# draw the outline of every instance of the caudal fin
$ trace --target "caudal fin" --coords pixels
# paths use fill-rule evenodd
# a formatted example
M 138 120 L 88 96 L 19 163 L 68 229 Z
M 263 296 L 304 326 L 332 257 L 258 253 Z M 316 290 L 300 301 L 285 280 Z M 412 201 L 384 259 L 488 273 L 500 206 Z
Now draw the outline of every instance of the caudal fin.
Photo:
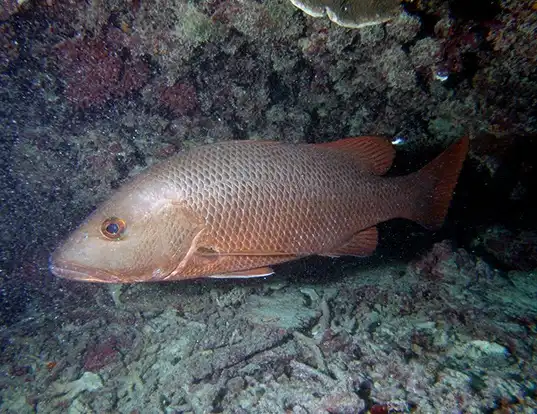
M 468 152 L 469 142 L 468 138 L 466 136 L 451 146 L 435 159 L 415 174 L 413 178 L 418 180 L 421 188 L 426 188 L 427 194 L 422 194 L 417 204 L 419 205 L 413 215 L 412 219 L 428 229 L 435 229 L 441 227 L 447 214 L 455 187 L 464 161 Z

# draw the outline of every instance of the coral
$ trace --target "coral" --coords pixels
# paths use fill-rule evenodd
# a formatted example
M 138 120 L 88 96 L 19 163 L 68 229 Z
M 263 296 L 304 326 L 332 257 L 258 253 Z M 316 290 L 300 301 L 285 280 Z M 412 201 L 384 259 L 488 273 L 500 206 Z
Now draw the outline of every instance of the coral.
M 428 126 L 428 130 L 432 135 L 446 139 L 452 141 L 461 137 L 464 133 L 464 127 L 452 119 L 452 114 L 448 114 L 447 112 L 430 120 Z
M 212 300 L 216 303 L 218 307 L 225 307 L 232 306 L 237 307 L 244 302 L 247 295 L 247 290 L 241 287 L 234 287 L 228 292 L 220 292 L 216 290 L 211 290 L 211 296 Z
M 350 28 L 358 28 L 382 23 L 392 19 L 396 14 L 399 9 L 399 1 L 393 0 L 358 0 L 350 2 L 343 0 L 290 0 L 294 5 L 309 15 L 315 17 L 321 17 L 326 14 L 330 20 L 339 25 Z
M 105 341 L 96 344 L 88 349 L 85 354 L 83 367 L 85 371 L 94 372 L 99 371 L 114 362 L 119 357 L 117 338 L 112 337 Z
M 456 24 L 452 19 L 442 19 L 435 25 L 435 31 L 439 38 L 443 40 L 441 44 L 442 46 L 440 53 L 442 57 L 443 67 L 448 73 L 454 74 L 459 73 L 466 69 L 469 64 L 467 60 L 470 56 L 477 54 L 482 46 L 485 39 L 483 35 L 484 28 L 471 22 L 467 24 Z
M 281 295 L 273 300 L 269 300 L 265 297 L 251 295 L 246 305 L 246 310 L 244 317 L 255 324 L 263 326 L 272 326 L 286 330 L 298 329 L 309 324 L 316 315 L 316 311 L 301 306 L 302 301 L 300 297 L 297 297 L 291 294 Z
M 407 43 L 412 41 L 416 36 L 422 28 L 422 22 L 418 16 L 403 12 L 397 16 L 397 17 L 386 26 L 386 31 L 389 37 L 395 39 L 399 43 Z
M 519 64 L 517 69 L 529 76 L 537 63 L 537 56 L 535 53 L 537 46 L 537 41 L 534 36 L 537 25 L 537 16 L 535 2 L 530 6 L 530 2 L 520 2 L 509 0 L 501 2 L 504 10 L 500 17 L 500 21 L 492 23 L 486 38 L 492 44 L 495 51 L 509 56 L 509 60 Z
M 349 392 L 345 392 L 324 397 L 321 404 L 326 412 L 330 414 L 352 414 L 360 411 L 365 408 L 365 404 L 359 398 L 355 393 Z
M 400 47 L 396 47 L 385 50 L 378 59 L 381 71 L 388 85 L 392 88 L 398 90 L 412 90 L 416 84 L 416 77 L 408 56 Z
M 8 68 L 10 64 L 14 62 L 19 56 L 19 44 L 16 38 L 14 29 L 11 24 L 7 23 L 0 23 L 0 72 L 2 72 Z
M 181 15 L 181 19 L 175 27 L 175 34 L 178 38 L 185 39 L 191 39 L 196 43 L 204 43 L 208 41 L 213 34 L 213 26 L 210 19 L 193 5 L 189 3 L 183 4 L 178 3 L 177 10 L 178 15 Z
M 103 383 L 101 379 L 97 374 L 89 372 L 85 372 L 78 380 L 72 382 L 60 384 L 56 384 L 56 393 L 66 399 L 67 401 L 75 399 L 79 394 L 85 391 L 93 392 L 103 387 Z
M 436 66 L 441 59 L 441 43 L 439 40 L 431 38 L 425 38 L 417 41 L 410 49 L 410 59 L 416 71 L 424 76 L 429 78 L 435 75 L 439 70 Z
M 7 20 L 11 16 L 16 13 L 27 8 L 29 2 L 26 0 L 2 0 L 0 4 L 0 21 Z
M 115 0 L 108 2 L 90 2 L 75 0 L 68 1 L 48 0 L 41 3 L 42 6 L 39 11 L 42 16 L 48 18 L 54 33 L 58 34 L 65 38 L 71 37 L 75 32 L 81 36 L 97 36 L 102 33 L 104 27 L 106 29 L 117 23 L 119 28 L 122 23 L 131 22 L 133 17 L 136 13 L 135 2 L 128 0 Z
M 287 0 L 275 0 L 261 4 L 254 2 L 246 2 L 237 0 L 225 1 L 216 1 L 210 2 L 207 12 L 211 14 L 211 20 L 218 23 L 228 25 L 236 30 L 252 39 L 258 39 L 269 38 L 275 40 L 281 40 L 299 35 L 303 28 L 301 22 L 293 16 L 295 10 Z
M 138 39 L 138 43 L 133 49 L 133 54 L 138 55 L 150 54 L 157 63 L 164 69 L 163 73 L 167 79 L 167 83 L 172 84 L 185 73 L 188 67 L 187 63 L 193 56 L 196 48 L 208 42 L 218 34 L 218 29 L 212 20 L 197 7 L 194 3 L 181 0 L 160 0 L 150 3 L 142 2 L 134 17 L 132 24 L 134 28 L 133 35 Z
M 69 39 L 57 45 L 56 49 L 59 69 L 66 83 L 65 94 L 68 100 L 77 108 L 87 108 L 91 106 L 100 105 L 113 98 L 121 97 L 140 88 L 147 82 L 149 75 L 149 69 L 146 64 L 139 60 L 122 59 L 114 46 L 103 40 L 79 39 Z
M 443 278 L 443 273 L 444 271 L 441 264 L 452 257 L 453 251 L 452 247 L 449 241 L 445 241 L 440 243 L 436 243 L 433 247 L 431 251 L 418 260 L 411 263 L 410 268 L 420 276 L 430 279 L 439 279 Z
M 181 116 L 189 114 L 199 106 L 196 91 L 193 85 L 185 82 L 178 82 L 171 86 L 161 86 L 158 92 L 158 100 L 159 106 L 166 109 L 176 116 Z
M 273 106 L 267 111 L 266 116 L 267 125 L 262 137 L 268 139 L 272 139 L 275 137 L 290 142 L 300 142 L 300 137 L 304 132 L 310 119 L 309 113 L 295 109 L 291 110 L 283 105 L 278 104 Z
M 460 366 L 464 368 L 470 368 L 474 369 L 486 366 L 493 366 L 498 367 L 508 364 L 509 352 L 505 347 L 498 344 L 482 340 L 474 340 L 467 343 L 461 344 L 452 348 L 449 353 L 448 357 L 452 366 Z
M 479 279 L 490 280 L 494 277 L 495 271 L 480 257 L 472 257 L 465 249 L 453 249 L 450 241 L 446 240 L 439 243 L 435 243 L 430 251 L 417 260 L 411 262 L 408 266 L 408 270 L 412 273 L 420 277 L 434 281 L 445 279 L 453 276 L 455 268 L 460 273 L 458 277 L 465 278 L 470 284 Z
M 440 406 L 451 412 L 481 412 L 498 405 L 501 398 L 515 401 L 518 395 L 527 396 L 526 390 L 535 376 L 533 359 L 535 320 L 514 317 L 535 313 L 535 300 L 531 297 L 537 279 L 527 274 L 511 275 L 512 282 L 503 278 L 477 279 L 469 268 L 472 257 L 465 259 L 459 251 L 453 256 L 461 266 L 446 266 L 444 279 L 426 280 L 397 265 L 371 267 L 352 265 L 339 280 L 329 277 L 311 284 L 304 280 L 299 284 L 276 281 L 250 281 L 251 288 L 212 285 L 210 295 L 205 284 L 190 284 L 129 287 L 124 294 L 124 302 L 129 304 L 129 311 L 117 309 L 111 300 L 86 305 L 85 309 L 59 315 L 55 335 L 35 329 L 47 325 L 47 315 L 42 313 L 16 327 L 17 331 L 3 344 L 0 369 L 9 368 L 17 356 L 17 366 L 34 367 L 37 361 L 29 356 L 31 349 L 40 352 L 37 364 L 43 369 L 23 368 L 20 375 L 4 379 L 4 387 L 0 391 L 4 409 L 14 411 L 27 401 L 44 413 L 53 413 L 68 406 L 87 412 L 113 411 L 118 406 L 121 413 L 144 412 L 155 406 L 164 406 L 170 411 L 214 412 L 231 410 L 249 412 L 324 412 L 345 413 L 357 410 L 374 412 L 437 412 Z M 119 348 L 128 343 L 129 349 L 121 352 L 121 363 L 109 363 L 110 369 L 82 373 L 85 368 L 76 363 L 84 349 L 110 354 L 106 347 Z M 399 312 L 403 297 L 412 302 L 413 308 L 405 315 Z M 46 361 L 60 361 L 51 373 L 46 367 Z M 113 332 L 131 333 L 121 341 Z M 536 406 L 531 397 L 526 400 L 530 411 Z M 320 267 L 320 273 L 332 276 L 329 268 Z M 30 383 L 26 381 L 28 369 L 33 369 Z M 23 390 L 23 399 L 18 398 L 17 389 Z M 516 361 L 508 353 L 516 349 Z M 104 288 L 99 296 L 109 297 Z
M 528 80 L 534 78 L 537 59 L 537 41 L 534 34 L 537 29 L 537 13 L 531 7 L 529 2 L 506 1 L 501 3 L 505 10 L 498 16 L 498 20 L 491 24 L 486 36 L 487 45 L 494 50 L 494 55 L 503 57 L 492 60 L 475 78 L 474 87 L 481 92 L 479 104 L 490 121 L 489 131 L 497 135 L 507 135 L 515 131 L 521 134 L 526 134 L 533 130 L 536 119 L 527 109 L 535 106 L 535 97 L 537 93 L 537 86 Z M 510 96 L 518 96 L 514 101 Z
M 507 269 L 520 270 L 529 271 L 537 267 L 537 233 L 525 230 L 517 232 L 513 231 L 501 226 L 494 226 L 486 229 L 478 234 L 472 243 L 474 247 L 484 254 L 491 255 L 498 264 Z

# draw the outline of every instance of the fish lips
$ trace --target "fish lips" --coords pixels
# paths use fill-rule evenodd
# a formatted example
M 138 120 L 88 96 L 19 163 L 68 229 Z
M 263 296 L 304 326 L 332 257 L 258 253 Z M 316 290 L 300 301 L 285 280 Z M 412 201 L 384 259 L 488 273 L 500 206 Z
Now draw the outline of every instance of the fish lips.
M 122 283 L 121 279 L 118 275 L 108 272 L 82 265 L 73 263 L 65 260 L 55 258 L 52 254 L 49 258 L 49 269 L 55 276 L 66 279 L 88 282 L 113 283 Z

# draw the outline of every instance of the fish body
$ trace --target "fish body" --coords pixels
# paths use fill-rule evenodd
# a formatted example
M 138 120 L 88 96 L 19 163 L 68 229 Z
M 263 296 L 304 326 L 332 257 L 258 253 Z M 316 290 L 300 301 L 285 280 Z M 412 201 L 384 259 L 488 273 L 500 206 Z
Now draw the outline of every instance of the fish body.
M 388 141 L 377 137 L 358 137 L 322 144 L 293 144 L 265 141 L 232 141 L 198 147 L 179 154 L 149 169 L 121 188 L 89 217 L 52 256 L 50 269 L 57 276 L 86 281 L 119 283 L 178 280 L 210 276 L 243 277 L 271 274 L 271 265 L 311 255 L 339 256 L 344 255 L 366 256 L 372 254 L 377 244 L 376 224 L 397 217 L 412 219 L 429 228 L 436 228 L 442 225 L 468 146 L 468 139 L 462 139 L 418 172 L 402 177 L 383 177 L 394 159 L 394 149 Z

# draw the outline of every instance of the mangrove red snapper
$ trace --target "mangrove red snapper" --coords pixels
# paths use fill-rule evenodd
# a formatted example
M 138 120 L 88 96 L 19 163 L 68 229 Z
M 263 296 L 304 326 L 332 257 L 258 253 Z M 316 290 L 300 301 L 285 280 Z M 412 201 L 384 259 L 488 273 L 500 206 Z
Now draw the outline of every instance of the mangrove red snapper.
M 50 268 L 56 276 L 83 281 L 119 283 L 178 280 L 202 277 L 252 277 L 272 274 L 271 265 L 310 255 L 340 256 L 345 255 L 367 256 L 373 253 L 377 244 L 376 224 L 397 217 L 411 219 L 430 229 L 442 226 L 468 147 L 468 138 L 463 138 L 418 172 L 400 177 L 382 177 L 393 161 L 394 149 L 387 140 L 377 137 L 358 137 L 322 144 L 295 144 L 261 141 L 232 141 L 198 147 L 176 155 L 142 173 L 118 190 L 83 223 L 52 256 Z

